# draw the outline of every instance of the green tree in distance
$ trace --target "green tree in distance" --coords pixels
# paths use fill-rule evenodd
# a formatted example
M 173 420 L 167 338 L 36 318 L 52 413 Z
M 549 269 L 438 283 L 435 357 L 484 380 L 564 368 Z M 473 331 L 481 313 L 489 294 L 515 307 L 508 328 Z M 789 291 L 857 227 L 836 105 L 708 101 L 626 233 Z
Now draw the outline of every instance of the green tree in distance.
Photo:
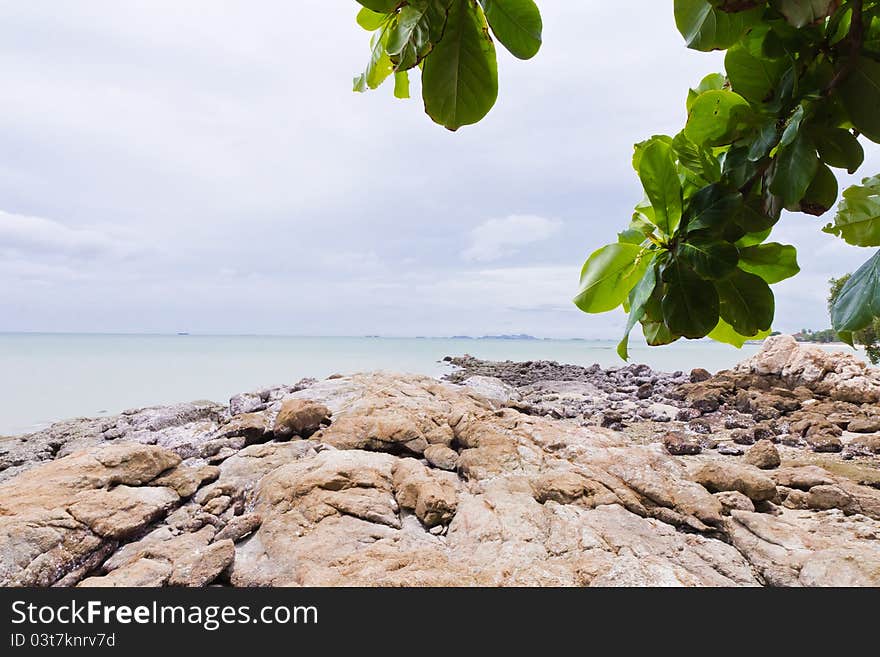
M 855 173 L 864 161 L 863 140 L 880 143 L 880 0 L 673 0 L 675 22 L 688 47 L 698 51 L 725 50 L 724 74 L 710 74 L 686 94 L 687 122 L 678 135 L 655 135 L 636 145 L 632 163 L 646 193 L 616 242 L 594 250 L 584 265 L 575 304 L 587 313 L 607 312 L 621 306 L 630 316 L 617 352 L 626 360 L 629 333 L 638 322 L 651 346 L 707 336 L 736 346 L 769 335 L 776 307 L 770 285 L 799 273 L 795 246 L 767 241 L 783 210 L 821 216 L 837 203 L 839 189 L 832 167 Z M 534 57 L 541 45 L 541 16 L 533 0 L 357 0 L 363 7 L 356 20 L 372 33 L 370 57 L 365 71 L 355 79 L 355 91 L 373 89 L 393 75 L 395 96 L 409 97 L 409 71 L 420 70 L 423 103 L 428 116 L 451 131 L 479 121 L 492 109 L 499 90 L 494 38 L 519 59 Z M 832 323 L 839 336 L 852 345 L 853 333 L 869 326 L 880 314 L 880 250 L 848 278 L 831 306 Z M 860 247 L 880 247 L 880 175 L 845 190 L 833 220 L 822 229 Z

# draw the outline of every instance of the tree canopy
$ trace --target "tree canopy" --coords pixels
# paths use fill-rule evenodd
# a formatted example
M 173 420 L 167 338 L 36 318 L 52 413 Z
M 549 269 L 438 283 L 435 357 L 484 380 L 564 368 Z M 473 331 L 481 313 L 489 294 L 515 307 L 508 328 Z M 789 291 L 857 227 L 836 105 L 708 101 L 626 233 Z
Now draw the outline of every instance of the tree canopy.
M 687 122 L 676 135 L 655 135 L 635 145 L 632 163 L 646 193 L 615 242 L 595 250 L 584 264 L 575 304 L 588 314 L 623 308 L 630 316 L 617 353 L 627 359 L 628 335 L 638 322 L 651 346 L 707 336 L 737 346 L 769 334 L 776 309 L 770 286 L 799 273 L 796 247 L 768 240 L 783 211 L 822 216 L 838 203 L 838 184 L 833 168 L 855 173 L 864 161 L 863 142 L 880 143 L 880 0 L 673 0 L 674 20 L 688 48 L 701 51 L 725 50 L 724 73 L 709 74 L 686 94 Z M 539 9 L 532 0 L 356 0 L 363 6 L 356 20 L 372 34 L 368 66 L 355 80 L 355 91 L 373 90 L 393 75 L 395 96 L 409 97 L 409 71 L 421 70 L 422 99 L 428 116 L 451 131 L 479 121 L 492 109 L 499 90 L 495 40 L 520 59 L 532 58 L 541 48 L 542 26 Z M 853 335 L 880 317 L 880 250 L 850 276 L 831 303 L 832 324 L 842 339 L 852 343 Z M 880 247 L 880 175 L 845 189 L 835 214 L 823 230 L 859 247 Z

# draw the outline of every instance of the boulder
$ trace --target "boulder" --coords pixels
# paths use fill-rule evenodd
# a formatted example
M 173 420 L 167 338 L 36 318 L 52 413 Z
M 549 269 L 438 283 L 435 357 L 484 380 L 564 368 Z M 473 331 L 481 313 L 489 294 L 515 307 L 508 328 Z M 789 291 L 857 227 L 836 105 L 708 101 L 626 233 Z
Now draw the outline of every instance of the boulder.
M 673 455 L 690 455 L 699 454 L 702 450 L 698 440 L 680 432 L 671 432 L 664 435 L 662 443 L 666 451 Z
M 754 444 L 746 453 L 744 459 L 745 463 L 752 465 L 764 470 L 776 468 L 780 465 L 781 459 L 778 451 L 774 444 L 768 440 L 761 440 Z
M 707 463 L 697 469 L 694 475 L 694 481 L 702 485 L 709 491 L 714 493 L 724 491 L 737 491 L 745 495 L 754 502 L 759 502 L 773 499 L 776 495 L 776 487 L 775 482 L 753 466 L 728 462 L 722 463 Z
M 307 438 L 321 427 L 325 423 L 329 421 L 331 413 L 327 407 L 320 403 L 306 399 L 287 399 L 283 402 L 274 422 L 273 431 L 276 438 L 282 440 L 296 436 Z
M 449 471 L 453 471 L 457 468 L 459 454 L 457 452 L 442 444 L 434 444 L 427 447 L 424 451 L 424 456 L 428 463 L 434 467 Z

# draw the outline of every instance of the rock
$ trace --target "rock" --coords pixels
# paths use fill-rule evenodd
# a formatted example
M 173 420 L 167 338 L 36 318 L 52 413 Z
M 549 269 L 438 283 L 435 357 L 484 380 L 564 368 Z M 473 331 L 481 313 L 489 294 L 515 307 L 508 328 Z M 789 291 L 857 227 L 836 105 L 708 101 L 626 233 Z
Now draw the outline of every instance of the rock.
M 480 396 L 500 406 L 505 406 L 521 400 L 522 396 L 514 387 L 509 385 L 500 379 L 495 377 L 481 376 L 469 376 L 462 384 Z
M 652 396 L 654 387 L 652 383 L 645 383 L 641 384 L 637 390 L 636 395 L 638 399 L 648 399 Z
M 739 456 L 744 453 L 743 449 L 733 444 L 727 443 L 721 443 L 718 447 L 718 453 L 723 455 L 734 456 Z
M 836 481 L 830 473 L 821 467 L 810 465 L 805 466 L 796 466 L 782 467 L 771 474 L 772 478 L 776 481 L 777 485 L 795 489 L 806 490 L 816 486 L 834 484 Z
M 331 412 L 327 407 L 320 403 L 304 399 L 295 398 L 284 401 L 275 419 L 273 430 L 275 437 L 282 440 L 297 436 L 306 438 L 319 429 L 323 423 L 328 422 Z
M 138 587 L 160 587 L 166 584 L 172 573 L 173 569 L 168 563 L 147 558 L 144 558 L 123 568 L 113 571 L 110 575 L 90 577 L 83 580 L 78 586 L 87 588 Z
M 823 453 L 833 453 L 840 452 L 843 447 L 842 441 L 839 437 L 822 433 L 817 433 L 813 434 L 808 434 L 805 440 L 814 452 Z
M 59 581 L 75 583 L 84 572 L 83 566 L 102 558 L 117 540 L 131 536 L 162 516 L 180 500 L 178 494 L 169 487 L 149 485 L 150 481 L 180 463 L 180 458 L 168 450 L 153 446 L 115 442 L 108 446 L 76 453 L 30 469 L 0 485 L 0 586 L 47 586 Z
M 674 455 L 690 455 L 699 454 L 702 450 L 702 448 L 697 440 L 693 439 L 682 433 L 678 432 L 670 432 L 665 435 L 662 440 L 663 445 L 667 452 Z
M 710 423 L 703 419 L 696 419 L 688 422 L 688 429 L 694 432 L 699 434 L 708 435 L 713 433 L 713 429 Z
M 430 465 L 443 470 L 454 471 L 458 463 L 458 453 L 446 446 L 441 444 L 429 445 L 424 451 L 424 456 Z
M 845 352 L 828 352 L 815 345 L 800 345 L 790 336 L 780 335 L 765 339 L 761 351 L 735 368 L 735 372 L 750 372 L 778 377 L 792 387 L 802 387 L 838 400 L 862 403 L 876 403 L 880 398 L 880 371 L 872 369 L 853 355 Z
M 753 438 L 756 442 L 760 441 L 771 440 L 775 438 L 777 434 L 777 432 L 773 426 L 767 423 L 763 422 L 753 428 L 752 433 Z
M 656 422 L 668 422 L 673 420 L 677 417 L 679 410 L 677 407 L 667 404 L 655 403 L 648 406 L 649 417 Z
M 710 413 L 716 411 L 722 403 L 722 395 L 718 390 L 710 389 L 704 389 L 690 396 L 689 400 L 693 408 L 703 413 Z
M 871 433 L 880 432 L 880 417 L 876 416 L 872 416 L 870 417 L 857 418 L 848 422 L 847 430 L 854 433 Z
M 232 417 L 229 422 L 220 428 L 217 433 L 218 437 L 229 438 L 243 437 L 246 445 L 260 442 L 264 442 L 272 437 L 269 431 L 268 423 L 265 415 L 258 413 L 247 413 Z
M 261 396 L 257 393 L 243 393 L 231 397 L 229 401 L 229 411 L 231 416 L 254 413 L 254 412 L 264 410 L 266 406 Z
M 167 487 L 173 489 L 180 498 L 190 498 L 204 483 L 216 480 L 220 474 L 220 469 L 215 466 L 204 466 L 196 468 L 181 466 L 164 475 L 157 478 L 153 481 L 153 485 Z
M 392 472 L 394 493 L 400 507 L 413 511 L 426 527 L 449 523 L 454 515 L 457 505 L 457 478 L 453 475 L 430 470 L 413 459 L 401 459 L 394 467 Z
M 761 469 L 770 469 L 777 468 L 781 462 L 779 452 L 773 443 L 768 440 L 761 440 L 756 443 L 746 452 L 744 461 L 748 464 L 753 465 Z
M 227 523 L 225 527 L 215 536 L 215 540 L 223 540 L 228 539 L 236 542 L 257 530 L 262 522 L 261 516 L 257 513 L 250 513 L 244 515 L 235 517 Z
M 750 498 L 740 492 L 731 490 L 732 491 L 722 491 L 714 494 L 724 508 L 728 515 L 731 510 L 755 511 L 754 504 Z
M 745 495 L 754 502 L 758 502 L 773 499 L 776 494 L 776 486 L 774 481 L 765 475 L 758 469 L 749 465 L 743 465 L 730 462 L 722 463 L 708 463 L 700 467 L 694 474 L 694 481 L 702 485 L 711 492 L 737 491 Z
M 168 580 L 169 586 L 202 587 L 211 583 L 231 564 L 235 556 L 235 548 L 232 540 L 225 539 L 210 544 L 202 549 L 198 549 L 185 555 L 185 558 L 175 560 L 173 569 Z
M 33 460 L 0 444 L 0 475 L 12 469 L 0 487 L 0 584 L 50 586 L 208 586 L 354 585 L 405 586 L 795 585 L 835 583 L 876 584 L 872 562 L 880 532 L 880 492 L 857 482 L 873 480 L 872 457 L 844 464 L 839 456 L 786 453 L 789 463 L 767 472 L 722 455 L 735 446 L 723 440 L 718 450 L 680 458 L 649 442 L 655 425 L 641 421 L 653 403 L 666 405 L 687 423 L 702 411 L 687 406 L 696 398 L 712 398 L 724 409 L 688 426 L 726 434 L 718 425 L 732 417 L 751 427 L 753 420 L 730 411 L 742 392 L 778 417 L 774 431 L 802 421 L 798 440 L 873 413 L 870 406 L 831 398 L 823 375 L 808 394 L 787 389 L 795 380 L 748 371 L 727 371 L 693 384 L 681 373 L 663 374 L 635 364 L 607 370 L 547 362 L 489 363 L 467 357 L 456 374 L 458 384 L 472 376 L 496 378 L 490 383 L 512 400 L 516 396 L 497 382 L 517 387 L 518 400 L 505 405 L 502 398 L 426 377 L 376 373 L 347 376 L 251 393 L 268 407 L 257 415 L 271 421 L 291 399 L 326 408 L 311 439 L 246 445 L 246 432 L 228 431 L 227 410 L 207 403 L 131 412 L 116 417 L 63 423 L 35 438 Z M 716 444 L 707 435 L 678 434 L 677 438 L 707 449 Z M 829 464 L 828 469 L 795 465 L 800 458 Z M 604 419 L 627 432 L 594 426 Z M 851 446 L 857 434 L 833 436 Z
M 700 382 L 705 381 L 711 378 L 711 373 L 705 369 L 701 368 L 696 368 L 691 370 L 689 378 L 691 383 L 696 383 Z
M 754 444 L 755 440 L 754 434 L 751 432 L 743 430 L 736 430 L 731 433 L 731 438 L 734 443 L 741 445 L 750 445 Z
M 847 447 L 862 455 L 867 455 L 880 454 L 880 434 L 862 434 L 850 440 Z

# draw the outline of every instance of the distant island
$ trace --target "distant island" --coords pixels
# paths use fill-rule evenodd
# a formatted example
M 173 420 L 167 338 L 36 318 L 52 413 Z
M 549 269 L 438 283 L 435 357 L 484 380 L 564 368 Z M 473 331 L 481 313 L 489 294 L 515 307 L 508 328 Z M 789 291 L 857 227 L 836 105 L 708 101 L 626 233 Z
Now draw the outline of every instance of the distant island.
M 819 343 L 824 344 L 841 342 L 840 338 L 833 329 L 828 328 L 823 330 L 814 331 L 809 329 L 804 329 L 792 335 L 796 341 L 801 342 Z

